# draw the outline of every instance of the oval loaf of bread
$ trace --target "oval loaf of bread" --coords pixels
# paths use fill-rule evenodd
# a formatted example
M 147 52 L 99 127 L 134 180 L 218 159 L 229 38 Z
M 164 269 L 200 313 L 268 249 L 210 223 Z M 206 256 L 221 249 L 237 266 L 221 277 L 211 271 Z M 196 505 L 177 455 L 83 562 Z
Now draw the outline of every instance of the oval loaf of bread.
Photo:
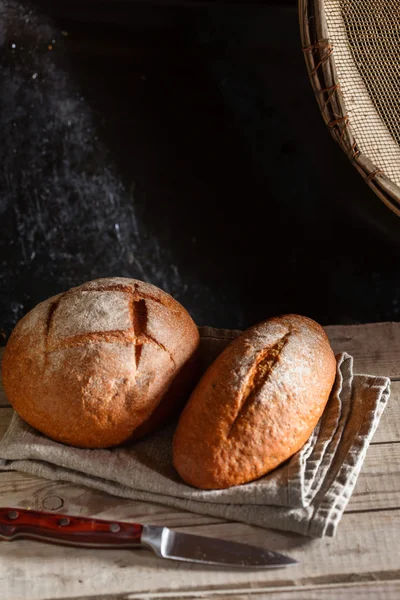
M 301 448 L 307 440 L 322 414 L 335 379 L 336 361 L 323 328 L 311 319 L 295 315 L 287 315 L 265 321 L 245 331 L 227 347 L 207 370 L 193 392 L 180 418 L 174 437 L 173 448 L 174 466 L 185 482 L 202 489 L 221 489 L 251 481 L 259 478 L 278 466 Z
M 194 355 L 200 341 L 197 327 L 185 309 L 169 295 L 156 287 L 133 279 L 111 278 L 92 281 L 40 303 L 17 324 L 6 346 L 2 367 L 4 387 L 9 400 L 19 415 L 32 426 L 57 441 L 84 448 L 103 448 L 116 445 L 148 432 L 162 421 L 182 396 L 190 392 L 188 385 L 193 382 Z

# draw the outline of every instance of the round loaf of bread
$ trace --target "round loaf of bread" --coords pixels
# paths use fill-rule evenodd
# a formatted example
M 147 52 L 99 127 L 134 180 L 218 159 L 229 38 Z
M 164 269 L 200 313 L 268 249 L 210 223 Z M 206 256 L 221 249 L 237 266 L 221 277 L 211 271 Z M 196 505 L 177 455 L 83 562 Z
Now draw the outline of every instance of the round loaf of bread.
M 184 481 L 196 487 L 204 489 L 220 489 L 248 482 L 261 477 L 285 461 L 304 445 L 322 414 L 335 380 L 336 362 L 326 334 L 320 325 L 308 318 L 296 315 L 286 315 L 263 322 L 245 331 L 226 348 L 207 370 L 193 392 L 181 416 L 174 436 L 173 451 L 174 466 Z
M 169 295 L 156 287 L 133 279 L 109 278 L 95 280 L 53 297 L 39 304 L 18 323 L 11 335 L 5 350 L 2 368 L 5 392 L 16 412 L 29 424 L 54 440 L 75 446 L 87 448 L 103 448 L 117 445 L 150 431 L 172 411 L 188 390 L 194 374 L 195 355 L 199 342 L 197 327 L 185 309 Z

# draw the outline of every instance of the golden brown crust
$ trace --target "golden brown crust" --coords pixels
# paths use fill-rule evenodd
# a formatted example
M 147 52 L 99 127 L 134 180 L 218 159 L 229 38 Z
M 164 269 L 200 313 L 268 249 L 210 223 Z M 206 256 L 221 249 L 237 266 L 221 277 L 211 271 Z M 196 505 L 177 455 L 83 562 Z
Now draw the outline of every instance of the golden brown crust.
M 333 385 L 336 371 L 336 361 L 323 328 L 311 319 L 295 315 L 286 315 L 265 321 L 247 330 L 230 344 L 208 369 L 195 389 L 181 416 L 175 433 L 173 445 L 174 467 L 187 483 L 202 489 L 221 489 L 251 481 L 264 475 L 289 458 L 303 446 L 321 416 Z
M 37 306 L 18 323 L 9 340 L 5 350 L 2 367 L 4 387 L 9 400 L 21 417 L 34 427 L 57 441 L 85 448 L 104 448 L 119 444 L 131 438 L 136 429 L 146 422 L 167 394 L 177 376 L 183 381 L 198 346 L 199 338 L 197 327 L 185 309 L 169 295 L 154 286 L 136 280 L 123 278 L 98 279 L 49 299 Z M 163 418 L 167 417 L 169 410 L 168 402 L 163 402 Z M 151 421 L 145 432 L 151 431 Z M 182 385 L 178 391 L 184 393 Z

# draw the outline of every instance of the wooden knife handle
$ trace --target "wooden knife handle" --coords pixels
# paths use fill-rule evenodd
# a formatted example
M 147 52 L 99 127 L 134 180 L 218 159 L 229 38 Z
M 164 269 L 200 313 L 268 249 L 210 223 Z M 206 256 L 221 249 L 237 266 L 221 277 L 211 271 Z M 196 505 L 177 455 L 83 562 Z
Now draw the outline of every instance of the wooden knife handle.
M 140 545 L 143 526 L 139 524 L 111 521 L 64 515 L 56 513 L 27 510 L 16 508 L 0 508 L 0 540 L 12 541 L 19 538 L 40 540 L 46 542 L 76 546 L 105 548 L 110 547 L 131 547 Z

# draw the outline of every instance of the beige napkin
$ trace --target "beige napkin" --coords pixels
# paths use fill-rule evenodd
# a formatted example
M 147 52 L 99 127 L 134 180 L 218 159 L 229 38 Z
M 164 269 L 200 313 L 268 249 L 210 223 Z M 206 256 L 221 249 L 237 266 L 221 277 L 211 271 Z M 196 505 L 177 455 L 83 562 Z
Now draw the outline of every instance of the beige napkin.
M 369 445 L 389 397 L 391 384 L 388 378 L 352 374 L 353 358 L 346 354 L 337 355 L 337 375 L 334 387 L 322 418 L 305 446 L 284 465 L 256 482 L 219 491 L 203 491 L 192 488 L 182 482 L 172 466 L 171 444 L 174 426 L 169 426 L 147 438 L 128 447 L 105 450 L 85 450 L 69 447 L 52 441 L 30 427 L 15 414 L 8 429 L 0 443 L 0 469 L 21 471 L 54 480 L 68 481 L 98 489 L 121 497 L 160 503 L 190 511 L 267 527 L 288 530 L 315 537 L 334 534 L 354 487 Z M 201 352 L 205 368 L 239 332 L 201 327 Z

